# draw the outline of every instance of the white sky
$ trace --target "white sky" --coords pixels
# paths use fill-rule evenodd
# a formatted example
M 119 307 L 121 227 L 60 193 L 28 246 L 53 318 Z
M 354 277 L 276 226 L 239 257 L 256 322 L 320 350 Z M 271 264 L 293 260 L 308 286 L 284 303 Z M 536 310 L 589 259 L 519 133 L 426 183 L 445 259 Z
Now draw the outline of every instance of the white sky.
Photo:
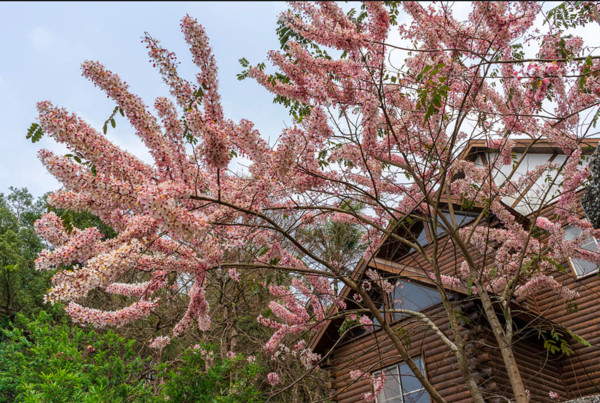
M 252 80 L 237 81 L 236 74 L 242 71 L 237 59 L 244 57 L 254 63 L 265 61 L 268 49 L 278 49 L 278 41 L 275 32 L 277 16 L 286 6 L 284 2 L 237 3 L 164 3 L 160 2 L 114 3 L 0 3 L 0 192 L 6 192 L 9 186 L 27 187 L 36 197 L 61 186 L 47 173 L 35 155 L 41 147 L 59 151 L 65 150 L 44 135 L 43 141 L 33 144 L 25 138 L 27 129 L 37 116 L 35 106 L 38 101 L 47 100 L 78 114 L 99 130 L 116 105 L 81 75 L 80 64 L 85 60 L 98 60 L 128 83 L 131 90 L 141 96 L 150 107 L 156 97 L 168 95 L 168 90 L 148 60 L 145 47 L 140 41 L 146 30 L 179 57 L 183 75 L 191 80 L 196 72 L 179 27 L 180 19 L 187 13 L 199 20 L 209 35 L 218 65 L 222 99 L 226 115 L 235 120 L 246 118 L 254 122 L 264 137 L 274 140 L 284 125 L 290 121 L 283 107 L 272 104 L 272 96 Z M 108 137 L 143 158 L 145 150 L 124 119 L 117 114 L 117 129 L 109 128 Z

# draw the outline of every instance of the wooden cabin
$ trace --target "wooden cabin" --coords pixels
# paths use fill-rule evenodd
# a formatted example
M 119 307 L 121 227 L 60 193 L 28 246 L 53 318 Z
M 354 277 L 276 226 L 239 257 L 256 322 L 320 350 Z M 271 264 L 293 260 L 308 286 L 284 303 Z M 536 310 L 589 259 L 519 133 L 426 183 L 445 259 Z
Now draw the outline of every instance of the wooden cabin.
M 553 291 L 543 291 L 532 297 L 513 301 L 513 317 L 518 334 L 515 339 L 514 350 L 521 374 L 534 402 L 552 401 L 549 392 L 557 393 L 563 401 L 583 396 L 600 395 L 600 278 L 597 265 L 580 259 L 569 259 L 555 275 L 556 279 L 578 293 L 577 306 L 567 303 Z M 326 358 L 326 367 L 330 376 L 330 396 L 333 402 L 361 402 L 363 393 L 374 392 L 368 376 L 385 369 L 386 377 L 385 389 L 377 398 L 377 402 L 430 402 L 431 398 L 405 364 L 390 341 L 377 326 L 369 332 L 362 327 L 347 329 L 347 321 L 339 318 L 330 320 L 311 340 L 309 347 Z M 453 341 L 448 319 L 437 290 L 433 289 L 427 274 L 427 265 L 421 255 L 395 242 L 386 241 L 371 260 L 360 262 L 353 273 L 354 279 L 361 282 L 369 268 L 398 281 L 392 299 L 401 300 L 401 308 L 422 311 Z M 478 300 L 465 289 L 448 290 L 461 322 L 462 337 L 466 342 L 472 371 L 487 402 L 505 402 L 512 397 L 510 385 L 497 344 Z M 405 339 L 414 362 L 424 370 L 428 379 L 448 402 L 469 402 L 470 394 L 462 379 L 455 356 L 428 327 L 411 317 L 387 314 L 387 318 Z M 423 225 L 418 223 L 410 228 L 413 237 L 425 245 L 435 236 L 438 241 L 438 262 L 444 274 L 454 275 L 462 262 L 462 255 L 444 233 L 433 234 Z M 542 141 L 531 146 L 528 141 L 518 141 L 513 153 L 527 153 L 524 163 L 525 170 L 548 160 L 560 162 L 565 159 L 562 151 Z M 522 197 L 502 200 L 525 224 L 538 209 L 542 215 L 551 216 L 552 204 L 543 206 L 535 199 L 537 182 Z M 467 145 L 461 157 L 482 165 L 495 156 L 494 151 L 487 148 L 484 142 L 474 141 Z M 471 212 L 459 212 L 460 206 L 454 205 L 458 224 L 466 225 L 470 220 Z M 589 156 L 597 144 L 597 140 L 585 140 L 581 146 Z M 356 309 L 349 288 L 343 288 L 342 295 L 348 302 L 348 309 Z M 351 379 L 350 371 L 360 370 L 367 375 L 356 380 Z M 598 249 L 597 241 L 591 240 L 586 247 L 592 250 Z M 589 342 L 589 347 L 579 341 L 570 331 Z M 560 343 L 571 353 L 561 352 Z

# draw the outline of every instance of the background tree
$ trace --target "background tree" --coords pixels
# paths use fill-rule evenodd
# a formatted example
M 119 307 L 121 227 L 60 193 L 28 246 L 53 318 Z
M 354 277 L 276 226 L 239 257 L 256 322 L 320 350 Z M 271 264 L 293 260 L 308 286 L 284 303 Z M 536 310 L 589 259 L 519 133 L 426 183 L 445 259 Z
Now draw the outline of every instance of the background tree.
M 145 39 L 152 63 L 158 68 L 176 103 L 161 97 L 154 102 L 158 120 L 118 76 L 97 62 L 84 62 L 83 74 L 115 101 L 151 153 L 154 163 L 148 165 L 114 145 L 78 117 L 45 101 L 39 103 L 39 124 L 32 125 L 29 135 L 38 139 L 44 132 L 68 146 L 74 155 L 59 156 L 42 149 L 40 159 L 65 187 L 47 198 L 54 208 L 91 212 L 116 231 L 116 237 L 105 240 L 97 228 L 64 230 L 64 221 L 54 213 L 45 214 L 35 227 L 56 249 L 39 254 L 38 269 L 58 270 L 46 298 L 51 302 L 65 301 L 73 321 L 101 327 L 127 324 L 152 314 L 175 294 L 186 295 L 187 309 L 172 328 L 173 337 L 180 337 L 196 326 L 203 333 L 211 328 L 209 272 L 227 270 L 234 278 L 242 270 L 264 270 L 291 273 L 290 285 L 264 284 L 276 300 L 268 304 L 273 317 L 258 316 L 261 323 L 276 329 L 265 347 L 268 352 L 294 351 L 309 370 L 320 361 L 301 340 L 290 349 L 284 344 L 322 326 L 329 311 L 361 316 L 361 325 L 378 325 L 435 401 L 445 401 L 411 359 L 400 335 L 393 329 L 372 290 L 384 296 L 394 289 L 389 279 L 372 270 L 366 282 L 357 282 L 343 261 L 331 259 L 313 248 L 307 234 L 330 223 L 348 223 L 364 227 L 365 261 L 370 260 L 386 238 L 418 252 L 422 272 L 437 286 L 450 326 L 451 341 L 426 315 L 408 310 L 394 310 L 414 317 L 435 332 L 455 356 L 462 375 L 474 401 L 484 401 L 472 371 L 447 287 L 466 287 L 480 301 L 502 355 L 516 402 L 526 402 L 526 391 L 512 349 L 517 332 L 512 323 L 511 300 L 545 287 L 555 288 L 568 301 L 575 295 L 552 279 L 558 264 L 571 255 L 600 263 L 600 257 L 579 246 L 586 237 L 600 235 L 578 216 L 577 190 L 588 175 L 581 163 L 581 140 L 592 135 L 600 91 L 598 58 L 576 37 L 569 37 L 549 24 L 539 33 L 531 29 L 542 8 L 536 3 L 474 3 L 467 20 L 459 21 L 448 4 L 425 6 L 412 2 L 383 4 L 367 2 L 361 11 L 346 13 L 335 3 L 294 3 L 281 18 L 282 50 L 268 54 L 277 71 L 267 74 L 264 63 L 243 71 L 275 94 L 277 101 L 289 106 L 297 122 L 283 131 L 276 146 L 268 145 L 248 120 L 236 122 L 226 119 L 221 106 L 215 64 L 204 30 L 188 15 L 182 21 L 182 29 L 199 71 L 196 85 L 178 76 L 176 58 L 149 35 Z M 512 159 L 515 135 L 534 143 L 544 140 L 564 151 L 565 161 L 527 168 L 516 175 L 525 158 Z M 417 223 L 433 234 L 446 233 L 461 256 L 452 273 L 443 273 L 437 261 L 438 243 L 434 235 L 427 249 L 410 229 Z M 533 218 L 532 225 L 519 221 L 502 200 L 524 198 L 530 184 L 549 174 L 550 179 L 535 201 L 525 198 Z M 459 157 L 470 139 L 482 139 L 498 156 L 481 167 Z M 128 297 L 128 305 L 108 312 L 80 304 L 93 291 Z M 346 304 L 330 286 L 339 281 L 352 290 L 359 308 L 343 312 Z M 452 205 L 458 200 L 464 210 L 474 209 L 475 222 L 461 229 Z M 250 160 L 247 177 L 239 177 L 227 169 L 236 155 Z M 249 243 L 256 252 L 250 261 L 230 252 Z M 539 206 L 556 199 L 554 217 L 539 217 Z M 411 21 L 397 27 L 402 41 L 389 43 L 403 10 Z M 581 235 L 571 241 L 564 241 L 566 223 L 579 229 Z M 402 51 L 399 64 L 387 60 L 390 50 Z M 547 231 L 549 240 L 542 242 L 534 236 L 538 230 Z M 278 374 L 269 374 L 269 383 L 278 384 Z M 339 207 L 360 204 L 364 210 Z M 74 270 L 59 270 L 73 264 Z
M 41 216 L 43 209 L 43 202 L 39 200 L 35 201 L 26 189 L 10 188 L 11 193 L 7 195 L 0 194 L 0 311 L 3 319 L 11 319 L 18 311 L 27 315 L 35 313 L 42 309 L 42 299 L 49 286 L 50 273 L 39 274 L 35 269 L 34 261 L 38 253 L 46 246 L 33 230 L 33 223 Z

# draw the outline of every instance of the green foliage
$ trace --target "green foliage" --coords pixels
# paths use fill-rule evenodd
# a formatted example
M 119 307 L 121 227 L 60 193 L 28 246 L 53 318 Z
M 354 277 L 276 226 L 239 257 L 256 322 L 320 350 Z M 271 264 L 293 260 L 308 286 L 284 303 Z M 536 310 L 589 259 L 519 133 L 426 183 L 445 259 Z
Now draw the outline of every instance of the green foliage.
M 550 22 L 554 27 L 567 29 L 585 25 L 594 19 L 597 5 L 592 2 L 578 1 L 565 1 L 548 12 L 546 22 Z
M 359 328 L 357 327 L 361 326 L 359 321 L 358 318 L 351 319 L 347 317 L 346 317 L 341 325 L 338 330 L 338 333 L 340 336 L 354 328 Z
M 549 332 L 551 337 L 547 338 L 548 332 L 546 331 L 541 331 L 538 336 L 538 338 L 544 338 L 544 348 L 552 354 L 564 354 L 569 357 L 574 352 L 571 346 L 570 341 L 563 338 L 563 334 L 562 334 L 552 329 Z M 575 343 L 579 343 L 587 347 L 591 347 L 590 343 L 581 337 L 570 330 L 566 329 L 566 332 Z
M 97 228 L 104 236 L 106 238 L 110 239 L 116 237 L 117 233 L 111 227 L 104 223 L 101 219 L 87 211 L 81 212 L 77 212 L 69 210 L 55 208 L 51 206 L 47 206 L 47 211 L 51 211 L 61 218 L 66 232 L 70 234 L 73 228 L 83 229 L 93 227 Z
M 0 332 L 0 401 L 45 401 L 56 402 L 81 400 L 87 402 L 112 401 L 259 401 L 259 383 L 253 381 L 260 368 L 240 357 L 232 359 L 215 359 L 211 366 L 194 352 L 182 352 L 187 343 L 173 343 L 165 349 L 165 357 L 176 358 L 173 362 L 156 367 L 151 366 L 148 349 L 135 340 L 127 340 L 113 332 L 102 333 L 84 330 L 67 322 L 61 307 L 57 305 L 50 313 L 44 312 L 43 296 L 50 285 L 51 272 L 35 271 L 34 261 L 40 251 L 48 246 L 35 233 L 33 226 L 44 210 L 52 211 L 62 218 L 66 229 L 96 227 L 108 238 L 116 236 L 114 230 L 90 213 L 57 209 L 47 206 L 43 198 L 35 200 L 27 190 L 11 188 L 9 195 L 0 194 L 0 329 L 6 329 Z M 258 326 L 254 314 L 244 318 L 244 332 L 251 332 L 255 338 L 260 338 L 264 330 Z M 30 321 L 25 317 L 37 317 Z
M 441 68 L 445 66 L 445 63 L 439 63 L 434 66 L 430 65 L 425 66 L 422 72 L 417 75 L 416 79 L 417 83 L 423 81 L 424 85 L 418 90 L 419 100 L 417 104 L 427 108 L 424 117 L 424 122 L 427 122 L 432 115 L 440 111 L 443 103 L 447 97 L 450 87 L 444 84 L 447 79 L 448 78 L 443 76 L 437 77 Z
M 114 128 L 116 127 L 116 123 L 114 117 L 115 117 L 117 112 L 119 112 L 124 118 L 124 111 L 118 106 L 116 106 L 111 114 L 108 119 L 104 122 L 103 129 L 103 133 L 106 134 L 108 129 L 108 125 L 110 122 L 110 125 Z
M 59 323 L 53 322 L 51 315 L 42 311 L 33 321 L 29 320 L 18 314 L 13 328 L 3 330 L 4 341 L 0 345 L 0 401 L 38 402 L 42 401 L 51 402 L 149 401 L 152 397 L 151 388 L 138 376 L 148 365 L 148 361 L 139 357 L 132 347 L 134 340 L 126 340 L 112 331 L 101 335 L 93 331 L 88 332 L 78 327 L 69 325 L 65 319 Z
M 32 123 L 28 130 L 26 135 L 26 139 L 29 139 L 34 143 L 38 142 L 42 137 L 44 133 L 43 132 L 39 124 L 35 123 Z
M 203 344 L 195 348 L 189 349 L 184 352 L 181 358 L 182 363 L 176 369 L 170 369 L 168 365 L 164 364 L 159 367 L 158 376 L 165 380 L 160 392 L 168 401 L 181 402 L 256 402 L 263 401 L 257 382 L 262 373 L 262 369 L 258 364 L 249 362 L 246 358 L 241 355 L 231 358 L 220 359 L 212 346 Z
M 7 318 L 11 318 L 17 311 L 28 315 L 39 311 L 43 306 L 42 298 L 49 285 L 50 273 L 40 273 L 35 270 L 34 261 L 37 255 L 45 246 L 33 229 L 33 224 L 40 215 L 43 209 L 43 204 L 41 200 L 35 201 L 26 189 L 10 188 L 11 193 L 7 195 L 0 194 L 0 317 L 5 320 L 0 326 L 4 325 Z
M 75 152 L 75 154 L 66 153 L 64 157 L 71 158 L 76 162 L 81 165 L 89 169 L 93 176 L 96 176 L 97 172 L 96 167 L 93 163 L 92 161 L 85 160 L 84 156 L 80 153 L 79 152 Z M 114 122 L 114 119 L 111 120 Z
M 116 236 L 114 230 L 105 224 L 97 217 L 87 212 L 74 212 L 45 206 L 43 198 L 35 200 L 26 189 L 17 189 L 11 187 L 9 195 L 0 194 L 0 316 L 2 320 L 1 327 L 18 312 L 28 317 L 35 314 L 44 308 L 43 299 L 45 292 L 50 286 L 50 278 L 53 272 L 40 272 L 35 269 L 35 260 L 40 251 L 48 247 L 34 231 L 34 223 L 41 215 L 44 210 L 53 211 L 63 219 L 65 229 L 69 232 L 75 227 L 80 228 L 97 227 L 107 239 Z
M 398 18 L 400 14 L 400 10 L 399 8 L 402 2 L 400 1 L 383 1 L 387 8 L 388 6 L 388 11 L 390 18 L 390 23 L 393 27 L 394 26 L 398 25 Z
M 2 330 L 0 341 L 0 401 L 35 402 L 106 402 L 160 402 L 164 401 L 185 402 L 255 402 L 264 401 L 259 388 L 263 371 L 260 366 L 241 355 L 231 358 L 220 358 L 212 347 L 204 344 L 197 349 L 187 349 L 174 361 L 152 366 L 151 357 L 142 357 L 135 347 L 135 340 L 128 340 L 112 331 L 101 333 L 72 325 L 66 319 L 56 322 L 49 313 L 43 311 L 32 321 L 19 314 L 12 328 Z
M 307 226 L 298 231 L 297 235 L 302 241 L 306 245 L 323 260 L 328 261 L 334 261 L 339 263 L 340 267 L 351 270 L 359 260 L 368 245 L 361 243 L 361 239 L 364 233 L 361 226 L 350 222 L 342 222 L 329 220 L 322 223 Z M 359 217 L 365 205 L 357 202 L 344 200 L 339 203 L 338 209 L 347 211 L 349 215 Z M 310 260 L 307 260 L 307 264 L 311 264 Z

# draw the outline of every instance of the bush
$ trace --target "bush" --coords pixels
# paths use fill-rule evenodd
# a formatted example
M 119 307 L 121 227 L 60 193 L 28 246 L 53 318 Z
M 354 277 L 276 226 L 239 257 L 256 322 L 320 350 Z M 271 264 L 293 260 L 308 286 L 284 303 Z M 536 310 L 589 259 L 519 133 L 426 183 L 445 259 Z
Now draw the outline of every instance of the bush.
M 51 315 L 42 311 L 33 322 L 18 314 L 13 328 L 3 330 L 4 339 L 0 346 L 0 400 L 7 401 L 38 402 L 43 401 L 54 402 L 147 401 L 152 398 L 152 391 L 139 376 L 148 367 L 148 360 L 141 359 L 132 348 L 133 340 L 127 340 L 111 331 L 101 335 L 94 331 L 86 331 L 80 327 L 70 326 L 66 320 L 54 324 Z
M 256 402 L 263 401 L 257 382 L 262 372 L 261 367 L 252 360 L 247 359 L 239 354 L 234 357 L 221 359 L 217 356 L 213 347 L 209 345 L 202 344 L 187 350 L 182 354 L 180 364 L 174 369 L 169 367 L 165 364 L 159 367 L 159 376 L 163 378 L 165 382 L 162 386 L 161 395 L 170 401 L 179 402 Z
M 258 402 L 263 400 L 257 381 L 262 373 L 261 367 L 240 355 L 229 358 L 219 358 L 212 347 L 204 344 L 186 350 L 172 362 L 155 365 L 151 365 L 151 357 L 143 358 L 132 348 L 136 340 L 128 340 L 111 331 L 101 333 L 71 325 L 65 317 L 58 323 L 49 313 L 43 311 L 32 321 L 18 314 L 14 324 L 6 329 L 0 329 L 0 401 L 37 402 L 161 402 L 165 401 L 182 402 Z

